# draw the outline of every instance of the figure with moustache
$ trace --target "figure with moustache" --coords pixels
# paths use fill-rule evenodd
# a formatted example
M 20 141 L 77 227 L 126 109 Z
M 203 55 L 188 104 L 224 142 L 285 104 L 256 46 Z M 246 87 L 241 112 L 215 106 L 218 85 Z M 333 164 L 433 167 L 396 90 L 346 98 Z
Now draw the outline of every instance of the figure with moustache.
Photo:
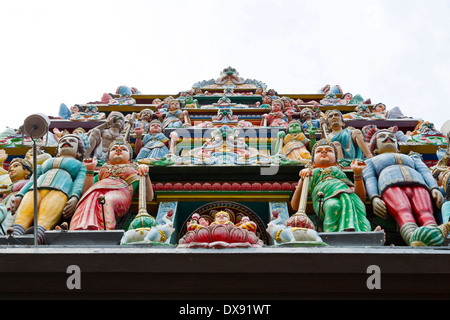
M 136 167 L 132 162 L 132 149 L 130 145 L 122 139 L 118 139 L 110 145 L 107 156 L 107 162 L 103 165 L 98 174 L 94 176 L 94 170 L 97 164 L 97 159 L 84 159 L 84 164 L 87 170 L 86 178 L 83 187 L 83 194 L 80 200 L 70 223 L 70 230 L 114 230 L 116 227 L 116 221 L 127 213 L 131 206 L 132 198 L 139 193 L 139 176 L 146 176 L 146 199 L 150 200 L 153 199 L 153 191 L 151 181 L 147 174 L 149 169 L 147 165 L 140 165 Z M 103 209 L 98 201 L 99 196 L 104 196 L 105 202 Z M 103 220 L 103 211 L 106 222 Z
M 314 211 L 323 223 L 323 232 L 329 232 L 353 231 L 364 232 L 372 231 L 370 223 L 366 217 L 366 211 L 364 202 L 366 195 L 362 174 L 365 164 L 357 160 L 353 160 L 351 164 L 355 182 L 351 182 L 340 168 L 336 156 L 336 149 L 333 142 L 323 139 L 314 145 L 312 152 L 312 168 L 306 168 L 301 170 L 299 174 L 300 178 L 296 189 L 291 200 L 291 205 L 294 210 L 298 210 L 303 187 L 309 188 L 309 193 L 312 198 Z M 306 176 L 310 176 L 309 186 L 303 186 L 303 181 Z
M 418 154 L 406 155 L 400 153 L 396 137 L 394 133 L 386 129 L 377 131 L 371 138 L 369 149 L 375 156 L 370 159 L 366 160 L 366 167 L 363 172 L 367 193 L 372 204 L 374 214 L 385 219 L 389 215 L 393 217 L 399 228 L 400 234 L 407 245 L 432 245 L 443 241 L 438 234 L 437 239 L 430 236 L 427 242 L 425 234 L 438 226 L 434 216 L 433 200 L 439 208 L 443 202 L 443 196 L 436 181 Z M 419 235 L 424 235 L 421 240 Z
M 82 162 L 84 155 L 85 148 L 83 140 L 77 135 L 69 134 L 62 137 L 59 141 L 56 156 L 47 160 L 36 168 L 37 182 L 38 201 L 37 224 L 38 243 L 43 244 L 45 230 L 52 230 L 62 217 L 67 219 L 71 217 L 81 196 L 82 189 L 86 173 L 86 169 Z M 13 225 L 13 235 L 22 235 L 33 224 L 34 218 L 34 214 L 33 179 L 31 179 L 17 194 L 15 198 L 15 203 L 16 219 Z

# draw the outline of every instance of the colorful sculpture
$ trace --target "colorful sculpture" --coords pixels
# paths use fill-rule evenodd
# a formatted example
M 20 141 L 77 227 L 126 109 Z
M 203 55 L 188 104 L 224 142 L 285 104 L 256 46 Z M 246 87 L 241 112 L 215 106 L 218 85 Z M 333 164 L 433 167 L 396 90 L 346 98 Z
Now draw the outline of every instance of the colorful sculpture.
M 279 132 L 280 139 L 277 141 L 276 150 L 279 150 L 280 146 L 279 142 L 283 141 L 282 149 L 282 153 L 289 159 L 296 160 L 311 160 L 311 155 L 309 151 L 310 141 L 303 133 L 302 126 L 300 122 L 293 119 L 289 124 L 288 130 L 288 134 L 285 135 L 284 131 Z
M 97 121 L 105 119 L 105 113 L 101 112 L 99 112 L 97 107 L 94 105 L 89 105 L 83 110 L 85 111 L 72 112 L 72 114 L 69 119 L 69 120 L 74 121 Z
M 364 168 L 364 164 L 356 160 L 352 161 L 351 166 L 354 176 L 355 183 L 354 184 L 349 180 L 344 172 L 339 168 L 336 156 L 337 152 L 336 148 L 332 142 L 322 139 L 315 144 L 312 151 L 312 168 L 306 168 L 299 171 L 300 179 L 291 201 L 292 208 L 296 211 L 299 207 L 301 193 L 303 188 L 308 188 L 313 201 L 314 211 L 323 223 L 323 232 L 356 231 L 366 232 L 371 231 L 371 226 L 366 216 L 366 211 L 364 202 L 366 195 L 361 173 Z M 308 187 L 303 185 L 303 180 L 307 177 L 311 177 Z
M 123 137 L 123 131 L 125 127 L 125 116 L 121 112 L 113 111 L 108 116 L 104 123 L 88 131 L 89 147 L 86 151 L 86 158 L 93 158 L 94 156 L 98 159 L 105 159 L 105 156 L 111 143 L 116 140 Z
M 132 89 L 126 86 L 119 86 L 116 91 L 117 96 L 119 97 L 114 97 L 108 101 L 109 106 L 110 105 L 134 105 L 137 101 L 131 97 L 133 93 Z
M 241 248 L 262 247 L 263 242 L 255 235 L 256 225 L 248 219 L 243 219 L 242 223 L 236 224 L 230 220 L 230 214 L 225 211 L 220 211 L 215 214 L 213 223 L 208 224 L 207 220 L 202 220 L 202 224 L 199 224 L 195 216 L 188 224 L 188 231 L 179 241 L 178 248 L 212 248 L 216 249 L 225 248 Z
M 136 161 L 143 159 L 159 159 L 165 156 L 169 151 L 168 147 L 169 145 L 169 140 L 162 132 L 162 126 L 160 120 L 152 120 L 149 124 L 149 132 L 142 137 L 143 129 L 142 127 L 135 128 L 136 137 L 135 146 L 135 151 L 137 155 Z
M 436 231 L 437 223 L 434 216 L 433 205 L 433 199 L 439 209 L 443 202 L 443 196 L 436 181 L 418 154 L 407 155 L 399 153 L 398 143 L 394 133 L 388 130 L 380 130 L 371 137 L 370 148 L 375 157 L 367 160 L 363 175 L 368 195 L 372 203 L 374 214 L 383 219 L 390 215 L 395 220 L 399 228 L 402 238 L 407 245 L 440 245 L 443 240 L 443 234 L 439 231 L 436 237 L 431 237 L 430 232 Z M 427 237 L 426 230 L 430 231 Z
M 272 101 L 271 112 L 267 114 L 263 114 L 262 117 L 261 126 L 281 126 L 287 128 L 288 126 L 289 118 L 287 117 L 291 117 L 293 113 L 292 109 L 285 112 L 284 111 L 284 104 L 282 100 L 281 99 L 277 99 Z
M 320 119 L 315 116 L 315 112 L 312 109 L 308 108 L 303 108 L 300 112 L 300 119 L 302 123 L 302 127 L 306 133 L 310 128 L 321 128 L 321 124 Z
M 4 149 L 0 149 L 0 190 L 9 188 L 9 186 L 12 182 L 8 173 L 8 171 L 3 168 L 3 165 L 6 160 L 7 160 L 8 154 L 7 155 Z
M 187 110 L 181 111 L 180 103 L 177 99 L 173 99 L 168 102 L 168 110 L 166 114 L 162 123 L 162 129 L 164 130 L 167 128 L 178 128 L 183 127 L 190 126 L 189 114 Z
M 326 136 L 337 146 L 337 151 L 338 159 L 344 159 L 351 162 L 354 159 L 363 159 L 372 157 L 367 145 L 360 129 L 355 129 L 345 128 L 345 124 L 342 113 L 338 110 L 332 110 L 326 113 L 326 124 L 329 131 Z
M 33 172 L 32 165 L 28 160 L 20 158 L 15 158 L 9 163 L 8 173 L 11 183 L 7 189 L 1 190 L 2 197 L 0 205 L 5 207 L 6 216 L 5 216 L 2 224 L 5 230 L 12 226 L 14 222 L 15 218 L 14 211 L 14 198 L 15 196 L 29 180 Z M 0 150 L 0 154 L 5 152 L 4 150 Z
M 131 146 L 124 139 L 120 139 L 113 142 L 108 149 L 107 162 L 103 165 L 98 174 L 94 178 L 94 170 L 97 165 L 96 159 L 84 159 L 84 165 L 86 168 L 86 178 L 83 187 L 83 195 L 78 204 L 75 212 L 70 222 L 70 230 L 114 230 L 118 219 L 124 216 L 130 208 L 133 195 L 137 195 L 139 188 L 139 176 L 147 175 L 149 166 L 144 165 L 140 165 L 136 168 L 132 163 L 132 157 L 133 151 Z M 153 191 L 150 178 L 147 176 L 146 181 L 147 199 L 153 199 Z M 98 197 L 104 196 L 104 205 L 98 202 Z
M 322 239 L 319 235 L 314 229 L 310 228 L 293 227 L 288 225 L 287 221 L 283 221 L 279 215 L 277 210 L 272 211 L 273 219 L 269 222 L 266 230 L 275 242 L 276 245 L 283 245 L 287 244 L 299 246 L 308 245 L 308 246 L 315 245 L 321 245 L 326 246 Z
M 69 219 L 73 214 L 80 198 L 86 173 L 86 169 L 82 162 L 84 155 L 84 144 L 81 138 L 76 135 L 66 135 L 59 140 L 56 158 L 49 158 L 40 166 L 34 170 L 37 177 L 37 187 L 39 202 L 37 216 L 38 214 L 37 226 L 33 227 L 38 229 L 37 231 L 39 244 L 43 243 L 45 231 L 53 229 L 61 218 Z M 33 224 L 34 213 L 33 202 L 33 181 L 29 181 L 17 194 L 15 198 L 15 203 L 16 219 L 13 225 L 13 235 L 23 235 L 29 227 Z

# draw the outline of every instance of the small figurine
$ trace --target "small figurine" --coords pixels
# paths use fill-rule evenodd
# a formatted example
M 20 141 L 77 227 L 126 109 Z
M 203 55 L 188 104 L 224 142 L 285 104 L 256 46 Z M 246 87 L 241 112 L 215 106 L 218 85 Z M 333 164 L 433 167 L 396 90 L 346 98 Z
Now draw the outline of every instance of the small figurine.
M 381 103 L 378 103 L 373 107 L 372 112 L 382 119 L 386 119 L 387 115 L 387 109 L 385 104 Z
M 349 180 L 344 172 L 339 168 L 336 155 L 337 151 L 335 146 L 332 142 L 322 139 L 315 144 L 312 151 L 312 168 L 306 168 L 299 171 L 300 179 L 291 201 L 292 208 L 295 210 L 299 209 L 300 198 L 303 188 L 309 188 L 313 203 L 314 211 L 323 223 L 323 232 L 355 231 L 366 232 L 371 231 L 371 226 L 366 216 L 366 210 L 364 202 L 366 197 L 365 189 L 361 174 L 365 164 L 357 160 L 352 161 L 351 166 L 354 176 L 354 184 Z M 303 182 L 306 177 L 310 177 L 309 185 L 304 186 Z
M 266 230 L 268 234 L 272 237 L 276 244 L 286 244 L 286 243 L 298 245 L 303 244 L 307 244 L 326 245 L 315 229 L 294 227 L 289 226 L 282 220 L 280 218 L 278 211 L 272 210 L 273 220 L 269 222 Z
M 350 104 L 350 102 L 353 97 L 354 96 L 350 93 L 348 92 L 344 94 L 343 93 L 342 98 L 340 102 L 341 105 L 346 105 Z
M 138 127 L 142 127 L 143 129 L 143 133 L 141 134 L 144 134 L 148 133 L 150 124 L 154 117 L 154 113 L 151 109 L 147 108 L 146 108 L 142 110 L 141 111 L 138 116 L 138 120 L 134 122 L 134 128 Z
M 417 154 L 407 155 L 400 153 L 398 144 L 394 133 L 386 129 L 377 131 L 371 138 L 370 149 L 374 156 L 366 161 L 366 167 L 363 172 L 367 193 L 372 203 L 374 214 L 383 219 L 389 215 L 393 217 L 400 229 L 400 234 L 407 245 L 429 245 L 436 240 L 431 237 L 417 238 L 424 231 L 433 229 L 421 227 L 426 226 L 437 227 L 437 223 L 434 217 L 433 199 L 439 209 L 443 202 L 443 196 L 436 181 L 428 168 Z M 438 242 L 442 243 L 442 238 Z
M 282 100 L 280 99 L 276 99 L 278 100 L 273 100 L 271 108 L 271 112 L 268 114 L 263 114 L 262 117 L 261 126 L 282 126 L 286 128 L 288 127 L 288 123 L 289 121 L 288 116 L 292 116 L 293 113 L 292 110 L 289 110 L 284 113 L 284 104 Z
M 178 128 L 183 127 L 190 126 L 189 114 L 187 110 L 182 111 L 180 105 L 179 101 L 175 99 L 171 99 L 168 103 L 168 110 L 166 114 L 162 123 L 162 129 L 164 130 L 167 128 Z
M 108 149 L 108 153 L 107 162 L 103 165 L 98 174 L 94 178 L 94 170 L 97 165 L 97 159 L 84 159 L 84 165 L 86 169 L 86 177 L 83 187 L 83 194 L 77 206 L 74 214 L 70 222 L 70 230 L 114 230 L 116 226 L 116 220 L 125 215 L 130 208 L 133 195 L 137 194 L 139 190 L 139 176 L 147 175 L 149 167 L 145 165 L 139 165 L 136 169 L 132 162 L 132 157 L 133 151 L 130 145 L 122 139 L 113 142 Z M 147 176 L 145 181 L 146 183 L 147 199 L 151 200 L 153 197 L 153 191 L 150 178 Z M 103 205 L 99 203 L 98 199 L 100 195 L 104 196 L 105 203 Z
M 162 126 L 160 121 L 155 119 L 149 123 L 149 132 L 142 137 L 143 129 L 142 127 L 135 128 L 136 137 L 135 146 L 135 151 L 137 155 L 136 160 L 137 161 L 148 158 L 153 159 L 159 159 L 165 156 L 169 151 L 168 146 L 169 140 L 162 132 Z
M 369 158 L 373 156 L 370 152 L 360 129 L 355 129 L 345 128 L 345 122 L 342 113 L 338 110 L 332 110 L 326 113 L 326 123 L 327 127 L 330 132 L 326 133 L 328 138 L 336 145 L 339 159 L 344 159 L 348 160 Z
M 264 244 L 256 234 L 256 224 L 247 217 L 243 217 L 239 223 L 233 222 L 229 212 L 226 209 L 213 213 L 213 222 L 210 223 L 195 213 L 188 223 L 187 232 L 179 241 L 178 248 L 213 248 L 217 249 L 224 248 L 237 248 L 260 247 Z
M 282 152 L 288 159 L 299 160 L 304 160 L 302 159 L 311 160 L 311 155 L 309 151 L 309 144 L 310 140 L 304 135 L 301 124 L 298 120 L 292 120 L 289 124 L 288 130 L 288 134 L 284 136 L 284 132 L 282 131 L 280 132 L 281 136 L 280 138 L 284 137 L 283 142 Z M 276 151 L 279 147 L 277 142 Z
M 48 159 L 40 166 L 33 171 L 37 178 L 37 188 L 40 200 L 38 207 L 37 220 L 38 225 L 33 227 L 37 229 L 39 245 L 43 243 L 45 231 L 53 229 L 62 217 L 68 220 L 73 214 L 77 204 L 81 196 L 84 180 L 86 173 L 86 169 L 82 162 L 84 155 L 84 144 L 81 138 L 76 135 L 66 135 L 59 140 L 56 157 Z M 16 218 L 15 222 L 12 226 L 13 230 L 13 235 L 23 235 L 26 231 L 33 223 L 34 211 L 33 181 L 31 179 L 17 194 L 15 198 L 15 204 Z
M 114 97 L 108 101 L 109 106 L 110 105 L 134 105 L 137 101 L 130 96 L 133 94 L 132 89 L 126 86 L 119 86 L 116 91 L 116 94 L 119 96 L 116 98 Z
M 300 112 L 300 120 L 301 120 L 304 131 L 308 131 L 309 129 L 313 127 L 318 129 L 322 126 L 319 119 L 315 117 L 315 114 L 313 110 L 309 108 L 303 108 Z
M 12 226 L 14 222 L 15 218 L 14 211 L 14 198 L 15 196 L 29 180 L 33 172 L 32 165 L 28 160 L 20 158 L 14 158 L 10 163 L 8 168 L 8 172 L 11 183 L 6 190 L 1 190 L 2 196 L 1 205 L 5 206 L 6 211 L 7 213 L 4 221 L 3 222 L 3 226 L 5 230 Z M 4 152 L 4 150 L 0 150 L 0 152 Z

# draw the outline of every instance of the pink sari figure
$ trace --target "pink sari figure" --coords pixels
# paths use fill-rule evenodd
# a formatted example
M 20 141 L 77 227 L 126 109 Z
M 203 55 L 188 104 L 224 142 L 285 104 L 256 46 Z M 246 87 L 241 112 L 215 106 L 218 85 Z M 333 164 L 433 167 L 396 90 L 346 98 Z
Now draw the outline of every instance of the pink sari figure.
M 106 222 L 106 229 L 111 231 L 115 229 L 117 219 L 124 216 L 130 208 L 133 195 L 138 192 L 139 178 L 137 172 L 131 164 L 125 164 L 115 165 L 105 164 L 94 179 L 94 183 L 83 195 L 72 218 L 70 225 L 70 230 L 104 230 L 103 209 Z M 102 207 L 98 200 L 100 195 L 105 196 L 105 203 Z

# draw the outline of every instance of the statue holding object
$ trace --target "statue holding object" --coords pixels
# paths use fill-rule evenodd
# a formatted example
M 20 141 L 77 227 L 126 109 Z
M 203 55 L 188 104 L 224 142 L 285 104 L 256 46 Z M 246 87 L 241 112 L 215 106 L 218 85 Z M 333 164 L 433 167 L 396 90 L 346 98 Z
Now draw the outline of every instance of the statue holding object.
M 357 231 L 366 232 L 371 231 L 370 223 L 367 219 L 364 201 L 366 195 L 361 173 L 365 164 L 356 160 L 352 161 L 351 167 L 354 173 L 355 183 L 351 182 L 343 171 L 339 167 L 336 155 L 337 153 L 335 145 L 329 141 L 322 139 L 314 145 L 312 152 L 312 168 L 306 168 L 299 171 L 300 179 L 291 201 L 292 208 L 296 211 L 299 207 L 302 190 L 308 187 L 313 201 L 314 211 L 323 223 L 323 232 Z M 310 177 L 309 183 L 304 183 L 305 178 Z
M 83 195 L 80 200 L 70 223 L 70 230 L 114 230 L 116 226 L 116 221 L 127 213 L 130 208 L 133 195 L 137 195 L 139 188 L 139 176 L 145 176 L 144 182 L 147 190 L 146 196 L 148 200 L 153 198 L 153 191 L 150 179 L 147 174 L 149 168 L 145 165 L 140 165 L 136 168 L 132 161 L 133 149 L 123 138 L 115 141 L 110 145 L 107 156 L 107 162 L 103 165 L 98 174 L 94 178 L 94 170 L 97 164 L 97 159 L 84 159 L 84 165 L 88 171 L 83 186 Z M 103 207 L 97 200 L 100 196 L 104 196 L 105 202 Z M 103 219 L 103 209 L 105 214 Z

